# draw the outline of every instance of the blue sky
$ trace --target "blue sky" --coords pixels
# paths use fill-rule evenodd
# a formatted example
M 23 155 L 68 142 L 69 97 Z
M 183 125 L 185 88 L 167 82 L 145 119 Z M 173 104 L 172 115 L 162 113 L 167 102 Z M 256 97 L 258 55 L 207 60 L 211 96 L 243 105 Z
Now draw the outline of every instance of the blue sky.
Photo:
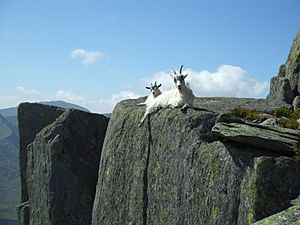
M 1 79 L 0 100 L 0 108 L 14 106 L 23 101 L 56 100 L 60 99 L 82 105 L 95 112 L 110 112 L 117 101 L 127 98 L 134 98 L 148 94 L 145 85 L 155 80 L 162 83 L 162 89 L 173 88 L 169 74 L 171 68 L 178 69 L 182 63 L 189 74 L 189 82 L 197 96 L 265 97 L 268 92 L 270 78 L 276 74 L 280 65 L 285 62 L 293 39 L 300 28 L 300 1 L 296 0 L 188 0 L 184 1 L 172 0 L 151 1 L 139 0 L 116 1 L 112 0 L 42 0 L 0 0 L 0 75 Z

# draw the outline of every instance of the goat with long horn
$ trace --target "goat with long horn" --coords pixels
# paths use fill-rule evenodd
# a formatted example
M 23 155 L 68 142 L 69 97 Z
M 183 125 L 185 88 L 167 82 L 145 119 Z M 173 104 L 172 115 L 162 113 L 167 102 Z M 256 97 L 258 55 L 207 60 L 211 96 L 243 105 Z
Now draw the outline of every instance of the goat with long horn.
M 173 69 L 173 74 L 170 74 L 170 75 L 174 81 L 176 88 L 166 91 L 161 94 L 155 98 L 148 104 L 145 112 L 143 117 L 140 122 L 139 127 L 143 124 L 145 119 L 150 115 L 154 113 L 158 110 L 162 108 L 166 108 L 168 107 L 175 108 L 179 108 L 183 111 L 187 110 L 189 108 L 194 108 L 194 99 L 195 97 L 192 90 L 186 84 L 184 80 L 187 76 L 188 74 L 184 75 L 182 74 L 183 64 L 180 68 L 180 74 L 176 73 L 175 69 L 174 71 Z

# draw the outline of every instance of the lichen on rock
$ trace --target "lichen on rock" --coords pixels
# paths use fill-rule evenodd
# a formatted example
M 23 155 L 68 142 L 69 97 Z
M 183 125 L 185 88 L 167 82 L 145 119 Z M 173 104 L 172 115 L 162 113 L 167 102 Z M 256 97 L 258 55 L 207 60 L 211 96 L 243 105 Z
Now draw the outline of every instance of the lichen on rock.
M 91 215 L 95 192 L 99 162 L 104 138 L 108 121 L 106 117 L 100 115 L 72 109 L 67 110 L 36 104 L 27 103 L 19 105 L 20 136 L 24 147 L 27 143 L 27 148 L 23 150 L 19 153 L 27 156 L 21 158 L 21 165 L 27 164 L 23 171 L 25 181 L 21 182 L 22 188 L 26 187 L 27 193 L 27 201 L 19 206 L 19 220 L 21 225 L 52 224 L 67 225 L 71 224 L 86 225 L 91 223 Z M 39 129 L 29 130 L 28 129 L 33 126 Z
M 143 113 L 143 108 L 136 107 L 138 100 L 126 100 L 119 103 L 115 108 L 110 121 L 104 145 L 99 171 L 99 176 L 96 195 L 94 204 L 92 224 L 193 224 L 211 224 L 246 225 L 275 213 L 287 207 L 291 199 L 295 198 L 300 187 L 300 182 L 293 182 L 300 176 L 300 165 L 293 159 L 283 156 L 276 152 L 261 150 L 260 148 L 221 139 L 217 140 L 212 134 L 212 129 L 219 114 L 215 112 L 224 102 L 207 103 L 206 109 L 201 108 L 202 99 L 196 99 L 196 104 L 201 110 L 188 110 L 186 114 L 182 113 L 179 109 L 164 109 L 151 116 L 140 129 L 137 124 Z M 260 102 L 255 100 L 248 99 L 250 105 L 253 109 L 259 108 Z M 238 105 L 238 99 L 234 99 L 235 103 L 231 107 Z M 245 99 L 239 99 L 241 104 Z

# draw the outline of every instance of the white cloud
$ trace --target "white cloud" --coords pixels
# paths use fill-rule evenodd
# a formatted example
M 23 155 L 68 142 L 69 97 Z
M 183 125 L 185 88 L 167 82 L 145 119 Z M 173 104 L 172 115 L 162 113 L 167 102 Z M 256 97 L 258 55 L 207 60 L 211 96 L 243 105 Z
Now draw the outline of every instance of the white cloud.
M 189 73 L 189 74 L 186 80 L 190 85 L 193 90 L 195 95 L 204 97 L 215 96 L 238 97 L 249 97 L 256 98 L 265 97 L 269 88 L 269 82 L 260 82 L 249 76 L 247 72 L 240 67 L 229 65 L 222 65 L 215 72 L 203 71 L 197 72 L 190 69 L 185 69 L 183 73 Z M 170 72 L 162 71 L 152 75 L 148 78 L 144 79 L 146 86 L 151 82 L 158 81 L 156 82 L 162 83 L 162 89 L 165 90 L 170 89 L 175 87 L 172 80 L 170 77 Z
M 93 100 L 87 99 L 83 96 L 73 93 L 72 91 L 58 90 L 55 95 L 54 99 L 62 100 L 82 106 L 87 108 L 93 112 L 104 113 L 112 112 L 113 109 L 118 102 L 125 99 L 134 99 L 139 97 L 142 96 L 131 91 L 124 91 L 112 94 L 110 97 L 98 100 Z
M 134 99 L 140 97 L 140 93 L 147 95 L 150 93 L 144 87 L 155 81 L 162 83 L 162 90 L 167 90 L 175 87 L 170 76 L 170 71 L 162 71 L 151 75 L 142 80 L 142 85 L 140 82 L 124 84 L 124 89 L 127 91 L 122 91 L 115 93 L 108 97 L 97 100 L 88 98 L 81 94 L 75 93 L 73 91 L 59 90 L 51 94 L 47 94 L 45 95 L 34 89 L 27 89 L 21 86 L 15 88 L 19 93 L 14 96 L 0 96 L 0 108 L 15 106 L 21 102 L 27 101 L 32 102 L 51 100 L 62 100 L 83 106 L 94 112 L 100 113 L 111 112 L 118 102 L 125 99 Z M 197 72 L 190 69 L 184 69 L 184 73 L 189 73 L 187 80 L 193 90 L 195 95 L 200 97 L 211 96 L 251 97 L 256 98 L 265 97 L 269 88 L 269 82 L 259 82 L 249 75 L 246 71 L 239 67 L 230 65 L 222 65 L 214 71 L 203 71 Z
M 85 102 L 85 100 L 86 100 L 84 96 L 81 96 L 76 94 L 71 91 L 58 90 L 55 95 L 55 97 L 59 99 L 60 100 L 62 100 L 75 103 L 77 104 L 81 104 Z
M 139 97 L 141 97 L 142 96 L 131 91 L 123 91 L 121 92 L 112 94 L 111 97 L 110 97 L 106 99 L 101 99 L 97 101 L 89 102 L 88 105 L 89 105 L 91 110 L 97 112 L 103 113 L 112 112 L 113 109 L 117 103 L 123 100 L 128 99 L 135 99 Z
M 71 58 L 76 59 L 82 59 L 81 63 L 85 65 L 89 65 L 94 64 L 97 60 L 101 58 L 105 58 L 106 56 L 105 54 L 99 51 L 90 51 L 83 49 L 73 49 L 71 53 Z
M 35 96 L 40 94 L 39 91 L 38 91 L 35 89 L 27 89 L 22 86 L 18 86 L 17 88 L 16 86 L 16 90 L 24 94 L 32 96 Z

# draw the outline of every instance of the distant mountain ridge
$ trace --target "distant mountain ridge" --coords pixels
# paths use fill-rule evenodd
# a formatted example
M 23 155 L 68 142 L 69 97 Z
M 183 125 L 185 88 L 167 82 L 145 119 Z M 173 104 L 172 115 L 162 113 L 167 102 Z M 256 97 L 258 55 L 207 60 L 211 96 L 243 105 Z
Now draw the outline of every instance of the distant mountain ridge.
M 56 101 L 42 101 L 37 103 L 48 105 L 64 108 L 72 108 L 84 111 L 89 112 L 89 110 L 83 107 L 76 104 L 70 103 L 63 101 L 60 100 Z M 0 109 L 0 114 L 4 116 L 4 117 L 8 117 L 17 116 L 17 107 L 12 107 L 8 108 Z
M 16 203 L 19 202 L 20 196 L 20 191 L 19 168 L 18 164 L 19 146 L 19 136 L 17 127 L 4 117 L 0 113 L 0 181 L 0 218 L 12 219 L 16 217 L 15 208 Z

